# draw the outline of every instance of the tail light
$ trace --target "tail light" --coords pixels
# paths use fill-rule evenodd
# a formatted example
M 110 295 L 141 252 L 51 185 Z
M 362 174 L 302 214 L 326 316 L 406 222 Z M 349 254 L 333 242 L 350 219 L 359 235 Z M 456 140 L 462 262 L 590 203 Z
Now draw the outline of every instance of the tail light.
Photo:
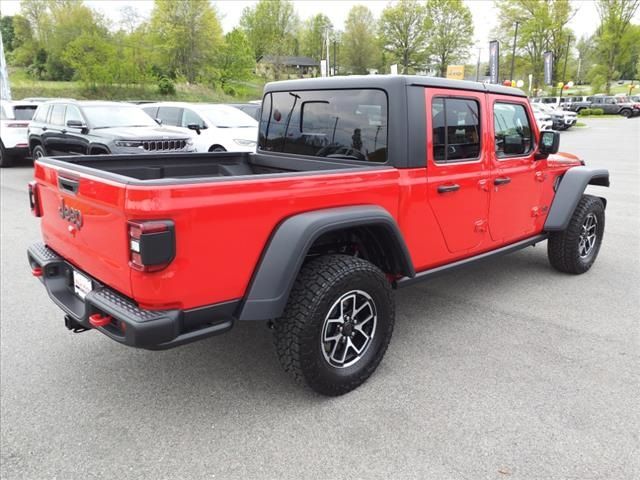
M 32 214 L 37 217 L 41 217 L 42 213 L 40 205 L 40 201 L 38 191 L 38 186 L 36 181 L 31 181 L 28 185 L 29 201 Z
M 8 128 L 24 128 L 28 127 L 29 123 L 30 122 L 10 122 L 12 123 L 7 123 L 4 125 Z
M 163 220 L 141 221 L 136 220 L 128 222 L 130 256 L 129 266 L 136 270 L 146 272 L 154 272 L 159 271 L 167 267 L 175 257 L 175 234 L 174 223 L 169 220 Z

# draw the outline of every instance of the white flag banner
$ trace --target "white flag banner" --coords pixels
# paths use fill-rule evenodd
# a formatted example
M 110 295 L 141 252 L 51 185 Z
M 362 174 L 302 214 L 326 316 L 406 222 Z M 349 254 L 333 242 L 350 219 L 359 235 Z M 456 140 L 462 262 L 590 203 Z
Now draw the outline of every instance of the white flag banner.
M 0 99 L 5 100 L 11 100 L 11 93 L 9 83 L 8 73 L 5 58 L 2 37 L 0 32 Z

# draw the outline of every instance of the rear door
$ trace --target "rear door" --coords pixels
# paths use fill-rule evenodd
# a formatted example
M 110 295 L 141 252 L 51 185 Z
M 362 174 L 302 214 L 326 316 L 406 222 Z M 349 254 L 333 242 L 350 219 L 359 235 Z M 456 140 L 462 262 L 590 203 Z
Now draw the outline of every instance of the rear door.
M 544 182 L 549 181 L 544 171 L 543 163 L 534 159 L 536 147 L 537 129 L 526 98 L 497 95 L 488 95 L 492 111 L 490 116 L 493 120 L 491 127 L 494 143 L 491 177 L 491 189 L 489 227 L 491 238 L 500 243 L 509 243 L 534 234 L 537 227 L 536 217 L 540 212 L 540 206 Z
M 42 135 L 43 144 L 48 154 L 55 155 L 65 155 L 69 153 L 65 146 L 64 137 L 66 130 L 64 126 L 66 105 L 64 104 L 54 104 L 51 109 L 48 124 L 46 129 Z
M 453 253 L 469 252 L 480 245 L 486 237 L 488 213 L 489 194 L 490 160 L 483 150 L 486 142 L 485 98 L 483 93 L 465 92 L 442 89 L 427 89 L 428 140 L 428 198 L 449 251 Z

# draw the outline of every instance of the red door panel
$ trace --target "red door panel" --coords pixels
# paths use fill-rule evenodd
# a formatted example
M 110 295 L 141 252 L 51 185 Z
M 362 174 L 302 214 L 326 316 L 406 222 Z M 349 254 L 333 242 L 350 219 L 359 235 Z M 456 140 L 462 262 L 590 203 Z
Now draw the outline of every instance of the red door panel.
M 485 103 L 484 93 L 462 92 L 440 89 L 426 89 L 428 167 L 427 172 L 428 200 L 449 252 L 458 254 L 472 251 L 480 246 L 486 237 L 489 201 L 490 159 L 482 149 L 487 145 Z M 467 127 L 469 120 L 477 115 L 479 130 Z M 477 111 L 470 108 L 465 112 L 465 105 L 471 106 L 476 105 Z M 446 125 L 442 115 L 446 104 Z M 468 145 L 475 142 L 476 146 L 468 150 Z M 448 141 L 442 147 L 444 135 Z M 450 154 L 454 160 L 447 158 Z
M 538 223 L 537 218 L 542 198 L 543 184 L 547 179 L 544 173 L 544 162 L 536 161 L 535 154 L 537 144 L 538 130 L 527 99 L 497 95 L 488 95 L 491 110 L 490 119 L 490 129 L 495 140 L 496 147 L 492 153 L 491 189 L 490 200 L 489 229 L 491 239 L 501 244 L 509 243 L 536 233 Z M 509 142 L 509 137 L 524 137 L 524 153 L 505 153 L 504 145 Z

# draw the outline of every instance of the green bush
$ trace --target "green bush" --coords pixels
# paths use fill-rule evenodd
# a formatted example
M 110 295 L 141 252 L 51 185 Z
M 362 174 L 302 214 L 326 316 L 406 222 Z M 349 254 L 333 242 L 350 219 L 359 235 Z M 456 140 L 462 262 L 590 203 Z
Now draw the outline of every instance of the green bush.
M 594 108 L 596 109 L 592 109 L 591 114 L 594 115 L 602 115 L 604 114 L 604 110 L 600 108 Z
M 230 96 L 235 97 L 237 92 L 236 91 L 234 87 L 230 86 L 224 86 L 223 89 L 224 93 L 225 93 Z
M 580 117 L 581 116 L 588 116 L 592 114 L 592 109 L 588 108 L 585 108 L 581 110 L 579 112 Z
M 165 76 L 161 76 L 158 82 L 158 89 L 160 94 L 165 95 L 175 95 L 176 91 L 175 85 L 172 80 Z

